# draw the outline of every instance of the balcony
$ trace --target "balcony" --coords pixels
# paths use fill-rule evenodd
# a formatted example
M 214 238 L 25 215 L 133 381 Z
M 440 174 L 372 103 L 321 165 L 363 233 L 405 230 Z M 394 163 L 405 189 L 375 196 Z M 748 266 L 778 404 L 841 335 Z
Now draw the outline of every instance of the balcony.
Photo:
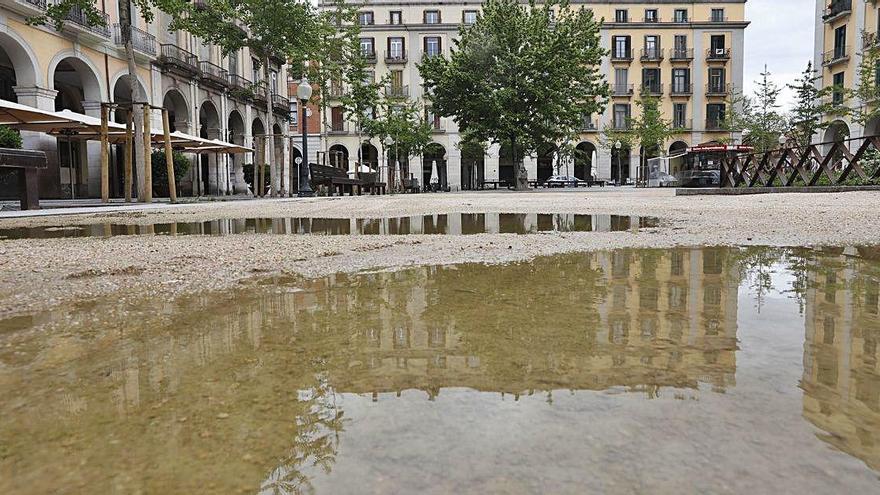
M 47 0 L 2 0 L 2 5 L 10 10 L 11 10 L 26 16 L 38 16 L 44 14 L 47 8 Z
M 731 52 L 731 48 L 711 48 L 707 50 L 706 59 L 709 61 L 726 61 L 730 59 Z
M 664 49 L 660 48 L 645 48 L 641 50 L 641 55 L 640 60 L 643 62 L 659 62 L 663 60 L 664 56 Z
M 228 85 L 228 78 L 227 71 L 221 67 L 208 61 L 202 61 L 198 63 L 201 73 L 201 82 L 206 85 L 220 89 L 225 89 Z
M 396 85 L 392 84 L 385 87 L 385 96 L 389 98 L 409 98 L 409 87 L 406 85 Z
M 73 6 L 68 12 L 64 26 L 64 30 L 75 34 L 79 37 L 93 41 L 106 41 L 111 37 L 110 28 L 108 22 L 108 16 L 106 13 L 98 12 L 104 24 L 89 26 L 89 20 L 85 12 L 81 8 Z
M 631 97 L 634 92 L 634 84 L 611 84 L 611 90 L 612 96 L 619 97 Z
M 446 129 L 445 125 L 438 119 L 431 121 L 430 119 L 426 122 L 430 127 L 432 133 L 445 133 Z
M 260 108 L 265 108 L 268 103 L 266 93 L 267 82 L 263 81 L 258 81 L 252 85 L 253 99 L 254 105 Z
M 711 15 L 708 21 L 714 23 L 724 23 L 729 21 L 729 19 L 727 16 L 719 15 Z
M 829 67 L 849 60 L 849 53 L 848 46 L 841 46 L 833 48 L 835 49 L 823 53 L 822 58 L 822 62 L 823 66 Z
M 723 127 L 723 118 L 707 118 L 705 122 L 705 130 L 715 132 L 722 131 L 726 130 Z
M 154 36 L 136 27 L 130 26 L 123 26 L 117 23 L 113 27 L 113 35 L 114 43 L 118 46 L 124 46 L 125 42 L 124 30 L 131 34 L 130 35 L 133 49 L 137 52 L 147 55 L 151 57 L 156 55 L 156 41 Z
M 423 51 L 422 56 L 422 60 L 437 56 L 442 56 L 442 52 L 440 51 L 431 50 L 427 51 Z
M 672 129 L 676 131 L 689 131 L 693 129 L 693 119 L 674 119 L 672 125 Z
M 377 60 L 377 58 L 375 50 L 367 50 L 365 49 L 361 51 L 362 55 L 367 63 L 371 64 L 375 64 Z
M 199 69 L 197 57 L 189 51 L 172 44 L 160 44 L 159 64 L 166 68 L 184 75 L 191 76 L 199 74 Z
M 690 61 L 694 59 L 694 49 L 690 48 L 676 48 L 671 50 L 670 57 L 671 62 L 685 62 Z
M 710 84 L 707 86 L 706 95 L 708 97 L 725 97 L 731 93 L 731 84 Z
M 246 102 L 252 100 L 254 96 L 252 88 L 252 82 L 244 77 L 237 74 L 228 74 L 228 80 L 229 96 L 241 102 Z
M 689 83 L 673 83 L 671 87 L 671 96 L 687 96 L 692 95 L 693 91 L 693 84 Z
M 344 121 L 333 121 L 331 124 L 329 131 L 328 129 L 328 134 L 333 135 L 341 135 L 348 134 L 348 127 Z
M 663 94 L 663 84 L 659 83 L 650 83 L 648 84 L 642 84 L 640 88 L 640 94 L 652 96 L 659 96 Z
M 598 124 L 595 119 L 585 118 L 582 122 L 580 127 L 580 131 L 585 133 L 598 132 Z
M 829 23 L 846 16 L 850 15 L 852 11 L 852 0 L 834 0 L 824 9 L 822 18 L 825 23 Z
M 628 131 L 632 130 L 632 126 L 629 117 L 627 116 L 626 120 L 621 122 L 621 121 L 616 120 L 612 122 L 612 129 L 620 131 Z
M 345 94 L 344 87 L 340 84 L 332 84 L 328 90 L 328 97 L 332 99 L 337 99 L 342 98 Z
M 276 94 L 272 94 L 272 107 L 274 112 L 281 114 L 286 115 L 290 113 L 290 100 L 282 95 Z
M 250 90 L 253 83 L 248 79 L 240 75 L 236 74 L 228 74 L 228 87 L 233 90 L 238 89 L 246 89 Z
M 870 49 L 877 48 L 880 44 L 880 40 L 876 32 L 864 32 L 862 38 L 862 47 L 865 49 Z
M 394 50 L 392 51 L 386 51 L 384 59 L 386 64 L 406 64 L 407 60 L 406 50 Z
M 645 15 L 643 19 L 644 24 L 645 23 L 649 23 L 654 24 L 662 22 L 660 16 L 658 15 Z
M 632 62 L 633 58 L 632 51 L 631 49 L 613 49 L 611 55 L 611 62 L 623 62 L 627 63 Z

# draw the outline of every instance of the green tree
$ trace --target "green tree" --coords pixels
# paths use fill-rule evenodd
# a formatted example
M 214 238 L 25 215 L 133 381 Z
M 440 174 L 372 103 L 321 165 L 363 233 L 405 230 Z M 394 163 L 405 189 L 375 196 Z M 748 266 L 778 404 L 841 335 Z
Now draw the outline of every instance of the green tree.
M 424 149 L 432 140 L 432 127 L 423 119 L 424 107 L 418 103 L 410 101 L 403 101 L 385 98 L 381 101 L 379 114 L 376 119 L 371 122 L 372 137 L 377 137 L 383 143 L 390 138 L 391 145 L 387 151 L 389 158 L 389 162 L 394 161 L 398 166 L 399 170 L 403 170 L 402 160 L 422 153 Z M 391 189 L 395 191 L 399 190 L 401 177 L 395 177 Z
M 579 132 L 583 115 L 601 112 L 608 100 L 608 86 L 599 68 L 606 52 L 600 45 L 600 25 L 589 8 L 570 8 L 569 0 L 549 0 L 539 5 L 533 0 L 524 6 L 515 0 L 487 0 L 475 24 L 459 28 L 459 38 L 448 59 L 441 55 L 424 59 L 419 65 L 427 95 L 437 113 L 454 118 L 462 131 L 483 142 L 510 143 L 515 159 L 516 189 L 528 189 L 526 171 L 517 158 L 535 151 L 542 144 L 569 140 Z
M 801 147 L 808 147 L 816 133 L 827 128 L 829 123 L 823 121 L 825 115 L 831 112 L 830 105 L 822 100 L 829 94 L 829 89 L 820 89 L 816 83 L 821 77 L 813 67 L 812 62 L 808 62 L 806 69 L 802 72 L 800 77 L 786 87 L 795 92 L 796 98 L 794 106 L 790 113 L 787 137 Z
M 846 112 L 854 123 L 865 126 L 871 121 L 880 118 L 880 100 L 880 85 L 878 85 L 878 74 L 880 74 L 880 51 L 876 48 L 866 48 L 862 54 L 861 60 L 857 68 L 856 84 L 850 88 L 843 88 L 835 87 L 831 90 L 841 95 L 850 102 L 849 108 Z
M 274 149 L 274 138 L 271 131 L 273 122 L 272 99 L 269 77 L 270 59 L 277 59 L 289 64 L 292 75 L 302 76 L 305 64 L 316 51 L 316 39 L 321 32 L 317 14 L 310 2 L 268 0 L 212 0 L 204 2 L 191 2 L 187 0 L 155 0 L 161 9 L 173 15 L 172 29 L 180 29 L 190 32 L 204 42 L 217 45 L 226 56 L 245 48 L 258 56 L 265 73 L 266 83 L 263 88 L 267 102 L 268 134 L 267 144 L 270 150 Z M 286 193 L 280 187 L 283 172 L 270 151 L 268 158 L 272 180 L 271 194 L 275 196 Z M 284 84 L 286 79 L 280 74 L 278 84 Z
M 643 179 L 645 175 L 647 159 L 657 156 L 663 153 L 665 142 L 677 133 L 670 120 L 664 119 L 659 98 L 650 95 L 643 91 L 636 101 L 636 105 L 639 110 L 637 117 L 630 118 L 625 129 L 616 129 L 612 126 L 606 127 L 603 131 L 605 138 L 602 146 L 609 147 L 618 142 L 625 148 L 633 149 L 640 145 L 643 150 L 640 161 Z
M 368 57 L 374 57 L 375 53 L 365 53 L 360 46 L 358 37 L 353 37 L 349 42 L 349 48 L 346 52 L 347 58 L 343 72 L 343 79 L 347 89 L 341 99 L 343 109 L 349 120 L 355 121 L 358 138 L 357 160 L 359 168 L 362 161 L 363 134 L 374 136 L 377 132 L 375 120 L 380 99 L 379 95 L 384 81 L 376 82 L 374 72 L 369 70 Z
M 780 139 L 789 128 L 786 117 L 779 110 L 778 98 L 781 90 L 770 78 L 771 74 L 765 66 L 752 97 L 736 92 L 732 93 L 726 101 L 724 117 L 720 126 L 730 134 L 729 141 L 733 140 L 735 135 L 742 133 L 742 143 L 753 147 L 756 152 L 768 151 L 778 147 Z

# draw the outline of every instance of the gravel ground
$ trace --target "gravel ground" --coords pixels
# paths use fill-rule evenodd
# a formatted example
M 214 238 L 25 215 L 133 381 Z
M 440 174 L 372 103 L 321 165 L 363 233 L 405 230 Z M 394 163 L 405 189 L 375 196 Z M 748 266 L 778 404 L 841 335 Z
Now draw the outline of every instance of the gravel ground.
M 581 191 L 490 192 L 245 201 L 171 206 L 164 208 L 99 214 L 0 219 L 0 228 L 75 225 L 105 222 L 133 224 L 200 221 L 224 218 L 316 217 L 386 217 L 455 212 L 566 213 L 635 215 L 660 217 L 662 226 L 641 231 L 600 233 L 488 234 L 465 236 L 346 236 L 247 234 L 224 236 L 122 236 L 107 238 L 36 239 L 0 241 L 0 319 L 44 309 L 62 302 L 97 297 L 122 298 L 133 292 L 166 296 L 227 287 L 257 277 L 284 274 L 306 276 L 413 265 L 470 262 L 495 263 L 526 259 L 545 254 L 627 247 L 658 247 L 712 245 L 774 245 L 778 246 L 880 244 L 880 192 L 857 192 L 833 194 L 778 194 L 772 195 L 675 197 L 672 190 L 609 189 Z

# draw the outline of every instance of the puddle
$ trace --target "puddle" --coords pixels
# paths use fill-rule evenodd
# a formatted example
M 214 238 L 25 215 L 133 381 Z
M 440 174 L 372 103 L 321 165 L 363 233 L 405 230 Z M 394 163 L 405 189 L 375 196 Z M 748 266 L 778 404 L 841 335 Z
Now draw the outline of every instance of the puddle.
M 880 465 L 880 379 L 876 368 L 880 335 L 880 264 L 868 249 L 803 250 L 708 248 L 704 249 L 632 250 L 556 256 L 503 266 L 459 265 L 327 277 L 298 283 L 252 284 L 240 289 L 177 299 L 108 299 L 0 322 L 0 489 L 5 494 L 80 491 L 94 493 L 727 493 L 867 493 L 876 490 Z
M 454 213 L 403 217 L 375 218 L 268 218 L 226 219 L 199 222 L 180 222 L 139 225 L 101 223 L 79 226 L 14 228 L 0 229 L 0 239 L 87 237 L 108 237 L 122 235 L 222 235 L 248 233 L 286 234 L 345 235 L 405 235 L 409 234 L 470 235 L 488 233 L 532 234 L 543 232 L 604 232 L 636 230 L 640 228 L 656 227 L 660 224 L 656 218 L 646 217 L 607 215 L 476 213 Z

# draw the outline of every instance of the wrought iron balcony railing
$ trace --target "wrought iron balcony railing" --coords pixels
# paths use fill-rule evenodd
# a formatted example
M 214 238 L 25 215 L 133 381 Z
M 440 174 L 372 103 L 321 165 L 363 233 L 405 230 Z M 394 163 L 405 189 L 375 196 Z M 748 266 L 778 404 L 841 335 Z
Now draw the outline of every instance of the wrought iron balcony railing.
M 723 119 L 719 118 L 707 118 L 705 122 L 705 131 L 725 131 L 723 124 Z
M 612 61 L 630 62 L 633 60 L 632 49 L 612 49 L 611 58 Z
M 407 55 L 405 50 L 394 50 L 390 51 L 386 51 L 384 59 L 386 64 L 402 64 L 407 62 Z
M 694 50 L 691 48 L 673 48 L 670 53 L 670 61 L 686 61 L 693 60 L 694 56 Z
M 611 87 L 611 91 L 613 96 L 632 96 L 634 92 L 634 84 L 612 84 Z
M 202 81 L 218 86 L 226 87 L 228 84 L 228 78 L 227 71 L 221 67 L 208 61 L 200 61 L 199 66 L 201 73 Z
M 828 66 L 836 64 L 844 61 L 849 58 L 849 46 L 838 46 L 831 50 L 824 52 L 822 58 L 824 66 Z
M 852 0 L 835 0 L 830 2 L 823 12 L 823 21 L 828 22 L 842 16 L 849 15 L 852 11 Z
M 693 92 L 693 84 L 689 83 L 676 83 L 674 82 L 671 87 L 671 94 L 680 96 L 683 95 L 691 95 Z
M 385 96 L 392 98 L 407 98 L 409 95 L 409 87 L 406 85 L 392 85 L 385 86 Z
M 729 60 L 731 53 L 731 48 L 711 48 L 707 50 L 707 60 Z
M 664 56 L 664 49 L 660 48 L 643 48 L 641 52 L 641 61 L 659 61 L 663 60 Z
M 663 83 L 650 83 L 648 84 L 642 84 L 640 88 L 640 93 L 649 95 L 654 96 L 663 95 Z
M 199 70 L 197 57 L 190 52 L 182 48 L 172 44 L 160 44 L 160 63 L 173 66 L 183 71 L 193 74 L 197 74 Z
M 282 95 L 276 94 L 272 94 L 272 106 L 274 111 L 280 113 L 286 114 L 290 112 L 290 100 Z
M 598 129 L 598 125 L 596 120 L 587 118 L 582 121 L 581 128 L 580 130 L 583 132 L 596 132 Z
M 252 85 L 252 82 L 246 78 L 240 75 L 236 74 L 228 74 L 228 83 L 230 88 L 235 89 L 250 89 Z
M 130 26 L 124 26 L 117 23 L 114 27 L 113 33 L 114 43 L 119 46 L 123 46 L 125 42 L 125 32 L 130 33 L 132 45 L 133 49 L 149 55 L 156 55 L 156 40 L 153 35 L 136 27 Z
M 706 92 L 706 96 L 728 96 L 731 92 L 731 84 L 708 84 Z
M 672 129 L 681 131 L 684 130 L 689 130 L 693 129 L 693 119 L 673 119 L 672 125 Z
M 103 20 L 103 24 L 90 25 L 86 13 L 79 6 L 72 6 L 66 16 L 66 20 L 76 25 L 80 28 L 105 38 L 110 38 L 110 27 L 108 23 L 109 16 L 105 13 L 99 11 L 98 14 Z

